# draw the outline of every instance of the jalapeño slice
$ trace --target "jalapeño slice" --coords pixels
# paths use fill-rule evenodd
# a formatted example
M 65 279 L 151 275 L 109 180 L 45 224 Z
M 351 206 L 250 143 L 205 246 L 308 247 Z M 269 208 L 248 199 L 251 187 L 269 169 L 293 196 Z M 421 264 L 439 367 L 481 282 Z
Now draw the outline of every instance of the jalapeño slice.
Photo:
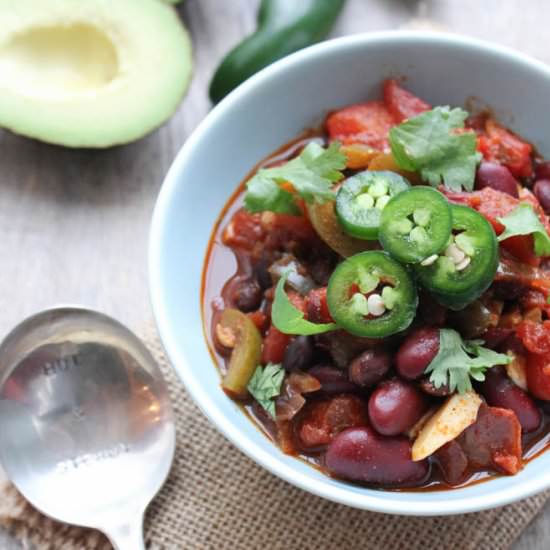
M 397 259 L 405 263 L 418 263 L 427 261 L 444 248 L 451 234 L 452 221 L 450 205 L 442 193 L 430 187 L 417 186 L 397 195 L 388 202 L 381 216 L 379 239 L 384 249 Z
M 435 298 L 442 304 L 454 310 L 462 309 L 477 298 L 490 286 L 495 276 L 498 264 L 498 245 L 495 233 L 489 222 L 478 212 L 466 206 L 451 205 L 451 211 L 453 219 L 453 233 L 444 251 L 429 265 L 416 265 L 416 271 L 423 286 L 433 293 Z
M 373 338 L 381 338 L 402 331 L 408 327 L 414 318 L 418 302 L 417 292 L 413 280 L 405 268 L 384 251 L 366 251 L 350 257 L 337 266 L 328 283 L 327 300 L 330 313 L 340 327 L 357 336 Z
M 391 198 L 409 188 L 407 180 L 398 174 L 386 171 L 364 171 L 346 180 L 338 192 L 336 200 L 336 212 L 339 222 L 346 233 L 360 239 L 373 240 L 377 239 L 380 222 L 381 213 Z

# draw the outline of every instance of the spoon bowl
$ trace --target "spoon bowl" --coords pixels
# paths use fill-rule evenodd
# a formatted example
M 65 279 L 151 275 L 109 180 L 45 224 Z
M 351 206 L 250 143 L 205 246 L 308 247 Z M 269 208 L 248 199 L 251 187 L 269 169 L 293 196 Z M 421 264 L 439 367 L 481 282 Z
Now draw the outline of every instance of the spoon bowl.
M 159 369 L 149 352 L 138 338 L 120 323 L 100 313 L 78 307 L 64 307 L 44 311 L 25 320 L 8 335 L 0 347 L 0 460 L 8 476 L 24 496 L 38 509 L 50 517 L 67 523 L 99 529 L 108 536 L 116 548 L 143 548 L 142 520 L 145 509 L 166 479 L 173 459 L 175 444 L 175 430 L 172 410 L 166 386 Z

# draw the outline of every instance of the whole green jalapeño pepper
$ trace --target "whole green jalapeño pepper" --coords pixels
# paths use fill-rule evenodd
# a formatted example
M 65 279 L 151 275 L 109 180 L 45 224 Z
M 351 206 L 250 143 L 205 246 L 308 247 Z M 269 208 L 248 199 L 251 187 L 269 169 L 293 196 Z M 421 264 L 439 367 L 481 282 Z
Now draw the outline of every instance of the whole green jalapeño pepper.
M 336 213 L 340 224 L 346 233 L 353 237 L 361 239 L 374 240 L 378 238 L 378 234 L 382 212 L 391 198 L 409 188 L 407 180 L 398 174 L 387 171 L 365 171 L 347 179 L 339 190 L 336 199 Z
M 453 222 L 453 232 L 444 251 L 439 254 L 434 261 L 427 265 L 420 265 L 415 266 L 421 284 L 432 293 L 440 303 L 454 310 L 462 309 L 479 297 L 491 284 L 495 276 L 498 265 L 498 245 L 495 233 L 491 225 L 481 214 L 469 207 L 456 205 L 451 205 L 451 211 Z
M 383 251 L 367 251 L 350 257 L 338 265 L 328 282 L 327 301 L 330 312 L 337 324 L 345 330 L 357 336 L 372 338 L 382 338 L 406 329 L 414 319 L 418 302 L 417 292 L 413 280 L 405 268 Z
M 379 239 L 384 249 L 399 261 L 406 263 L 418 263 L 437 259 L 437 255 L 446 245 L 451 235 L 452 222 L 450 205 L 444 195 L 430 187 L 416 186 L 393 197 L 382 211 L 379 234 Z
M 242 82 L 264 67 L 289 54 L 320 41 L 327 36 L 343 6 L 345 0 L 262 0 L 258 15 L 258 27 L 256 31 L 233 49 L 224 59 L 214 75 L 210 85 L 209 94 L 212 102 L 217 103 Z

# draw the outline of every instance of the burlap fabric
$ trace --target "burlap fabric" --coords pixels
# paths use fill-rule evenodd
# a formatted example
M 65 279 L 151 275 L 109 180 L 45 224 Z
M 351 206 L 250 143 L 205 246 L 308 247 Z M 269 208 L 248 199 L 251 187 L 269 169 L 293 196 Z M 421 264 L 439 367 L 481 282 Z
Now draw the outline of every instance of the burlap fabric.
M 480 513 L 453 517 L 417 518 L 392 516 L 360 511 L 326 501 L 291 486 L 263 470 L 229 444 L 207 421 L 192 402 L 164 357 L 158 339 L 148 338 L 148 345 L 156 357 L 169 384 L 176 416 L 178 445 L 172 473 L 166 485 L 150 507 L 146 522 L 146 536 L 148 547 L 153 549 L 220 550 L 306 550 L 333 549 L 390 550 L 499 549 L 508 548 L 522 530 L 542 507 L 550 492 L 533 497 L 515 505 Z M 110 545 L 100 533 L 56 523 L 44 517 L 32 508 L 5 480 L 1 480 L 0 520 L 28 545 L 41 549 L 62 550 L 109 549 Z

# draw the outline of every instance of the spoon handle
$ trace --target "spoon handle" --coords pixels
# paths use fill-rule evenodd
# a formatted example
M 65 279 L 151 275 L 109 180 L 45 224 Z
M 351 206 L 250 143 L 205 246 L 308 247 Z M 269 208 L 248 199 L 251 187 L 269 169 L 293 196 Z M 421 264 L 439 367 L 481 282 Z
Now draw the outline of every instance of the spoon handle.
M 145 550 L 145 547 L 143 535 L 143 519 L 141 515 L 137 520 L 117 526 L 106 531 L 106 533 L 115 550 Z

